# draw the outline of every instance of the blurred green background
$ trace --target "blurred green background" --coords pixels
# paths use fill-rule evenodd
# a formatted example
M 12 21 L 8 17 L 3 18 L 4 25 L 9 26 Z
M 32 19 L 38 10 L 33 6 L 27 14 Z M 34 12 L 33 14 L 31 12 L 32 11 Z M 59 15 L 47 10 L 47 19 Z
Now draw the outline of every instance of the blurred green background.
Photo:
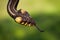
M 39 32 L 36 28 L 32 26 L 32 27 L 25 26 L 18 24 L 8 15 L 7 10 L 7 6 L 8 0 L 0 0 L 0 40 L 60 40 L 60 0 L 23 0 L 19 1 L 19 3 L 17 9 L 21 9 L 20 8 L 27 10 L 36 22 L 37 24 L 38 26 L 39 24 L 39 28 L 40 27 L 46 32 Z

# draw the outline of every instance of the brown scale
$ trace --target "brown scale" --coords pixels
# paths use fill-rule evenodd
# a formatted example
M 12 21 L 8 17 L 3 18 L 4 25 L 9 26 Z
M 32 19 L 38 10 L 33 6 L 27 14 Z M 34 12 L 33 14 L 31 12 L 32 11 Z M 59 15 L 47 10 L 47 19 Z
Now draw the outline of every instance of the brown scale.
M 15 21 L 16 22 L 18 23 L 26 26 L 27 25 L 31 26 L 35 26 L 40 32 L 43 32 L 43 30 L 39 29 L 35 22 L 32 18 L 27 11 L 20 9 L 21 10 L 17 10 L 17 7 L 19 0 L 9 0 L 7 7 L 7 10 L 9 14 Z

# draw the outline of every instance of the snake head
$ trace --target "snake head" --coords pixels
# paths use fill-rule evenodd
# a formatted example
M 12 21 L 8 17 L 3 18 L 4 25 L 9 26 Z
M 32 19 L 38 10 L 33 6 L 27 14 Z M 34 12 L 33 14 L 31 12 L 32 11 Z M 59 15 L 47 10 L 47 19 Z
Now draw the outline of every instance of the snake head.
M 20 9 L 18 12 L 18 14 L 16 18 L 15 19 L 16 22 L 23 25 L 27 25 L 31 26 L 35 24 L 35 22 L 32 18 L 28 13 L 27 11 Z

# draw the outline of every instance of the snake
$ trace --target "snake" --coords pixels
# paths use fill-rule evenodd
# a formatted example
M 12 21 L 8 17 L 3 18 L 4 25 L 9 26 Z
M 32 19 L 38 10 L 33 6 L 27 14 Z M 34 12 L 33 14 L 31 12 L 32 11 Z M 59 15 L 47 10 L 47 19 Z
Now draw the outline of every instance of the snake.
M 33 20 L 33 19 L 26 10 L 21 9 L 17 10 L 17 5 L 18 7 L 19 0 L 8 0 L 7 7 L 7 11 L 9 15 L 13 18 L 16 23 L 21 24 L 26 26 L 26 25 L 30 26 L 34 26 L 41 32 L 42 32 L 44 31 L 40 29 L 36 24 L 35 20 Z

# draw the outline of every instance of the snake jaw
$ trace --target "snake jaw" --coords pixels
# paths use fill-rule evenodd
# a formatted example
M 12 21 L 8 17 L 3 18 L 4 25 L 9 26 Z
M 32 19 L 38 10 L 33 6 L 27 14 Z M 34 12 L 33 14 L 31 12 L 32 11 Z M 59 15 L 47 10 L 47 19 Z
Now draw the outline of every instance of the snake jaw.
M 26 23 L 24 22 L 20 23 L 23 25 Z

